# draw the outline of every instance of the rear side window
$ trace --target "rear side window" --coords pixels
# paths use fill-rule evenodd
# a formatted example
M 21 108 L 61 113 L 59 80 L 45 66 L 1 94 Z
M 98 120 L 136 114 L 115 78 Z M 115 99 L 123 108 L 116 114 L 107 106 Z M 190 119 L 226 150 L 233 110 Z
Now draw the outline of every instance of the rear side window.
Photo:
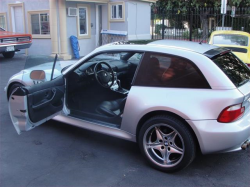
M 215 63 L 227 76 L 234 84 L 237 88 L 238 87 L 248 82 L 250 78 L 250 72 L 249 68 L 234 55 L 235 54 L 230 53 L 226 53 L 226 54 L 219 56 L 215 57 L 212 59 Z
M 163 54 L 153 53 L 146 53 L 144 56 L 138 71 L 138 73 L 134 83 L 134 85 L 141 86 L 165 87 L 184 88 L 210 88 L 209 84 L 203 75 L 200 71 L 194 64 L 194 63 L 187 59 L 177 56 Z

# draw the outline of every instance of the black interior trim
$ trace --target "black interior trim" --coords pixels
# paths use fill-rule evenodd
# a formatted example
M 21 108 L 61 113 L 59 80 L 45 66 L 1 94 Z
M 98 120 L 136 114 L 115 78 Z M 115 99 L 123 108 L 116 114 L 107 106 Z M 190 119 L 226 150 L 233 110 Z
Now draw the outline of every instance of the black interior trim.
M 55 79 L 54 80 L 42 83 L 29 87 L 23 87 L 26 91 L 27 95 L 28 111 L 31 122 L 36 123 L 56 113 L 61 111 L 63 107 L 63 101 L 65 90 L 65 85 L 64 76 L 60 76 Z

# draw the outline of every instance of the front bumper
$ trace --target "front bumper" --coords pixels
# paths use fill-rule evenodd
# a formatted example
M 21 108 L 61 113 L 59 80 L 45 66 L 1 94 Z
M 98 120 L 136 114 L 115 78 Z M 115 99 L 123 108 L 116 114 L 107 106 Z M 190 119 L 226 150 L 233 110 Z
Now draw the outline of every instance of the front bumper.
M 6 52 L 6 48 L 9 46 L 14 46 L 16 52 L 17 51 L 23 49 L 27 49 L 28 48 L 33 44 L 31 43 L 23 43 L 19 44 L 12 44 L 4 45 L 0 45 L 0 53 Z
M 218 120 L 207 120 L 197 121 L 187 120 L 187 121 L 193 129 L 196 135 L 199 142 L 200 147 L 203 154 L 215 153 L 222 152 L 228 152 L 242 150 L 242 148 L 241 147 L 246 140 L 250 140 L 250 112 L 246 114 L 240 119 L 234 122 L 230 123 L 220 123 L 216 121 Z

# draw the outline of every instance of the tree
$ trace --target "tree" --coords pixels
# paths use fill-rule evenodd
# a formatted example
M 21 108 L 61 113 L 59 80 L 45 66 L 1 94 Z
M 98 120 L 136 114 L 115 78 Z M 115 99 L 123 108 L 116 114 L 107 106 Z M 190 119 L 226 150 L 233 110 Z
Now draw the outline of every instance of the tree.
M 221 4 L 221 0 L 158 0 L 156 4 L 153 7 L 153 9 L 157 8 L 160 12 L 163 12 L 167 10 L 171 10 L 177 7 L 179 14 L 180 12 L 185 13 L 193 9 L 203 8 L 205 9 L 200 9 L 200 18 L 203 30 L 203 37 L 207 36 L 208 34 L 208 16 L 210 13 L 211 9 L 207 8 L 208 7 L 220 9 Z M 228 0 L 228 5 L 230 6 L 234 6 L 238 7 L 240 6 L 249 7 L 250 5 L 250 0 Z

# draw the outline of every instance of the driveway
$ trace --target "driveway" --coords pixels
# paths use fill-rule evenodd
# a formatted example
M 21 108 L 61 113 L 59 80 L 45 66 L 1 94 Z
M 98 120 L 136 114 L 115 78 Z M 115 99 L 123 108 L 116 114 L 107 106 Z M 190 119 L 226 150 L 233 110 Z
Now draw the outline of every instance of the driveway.
M 250 187 L 250 150 L 225 154 L 217 154 L 204 156 L 198 155 L 194 162 L 186 169 L 174 174 L 168 174 L 152 169 L 145 161 L 140 153 L 137 144 L 107 136 L 57 122 L 51 120 L 31 131 L 18 136 L 11 122 L 8 112 L 8 106 L 4 92 L 4 87 L 11 75 L 21 70 L 24 66 L 26 56 L 18 54 L 12 59 L 5 60 L 0 54 L 0 141 L 0 181 L 1 187 L 13 186 L 17 187 L 37 187 L 79 187 L 100 187 L 110 187 L 147 186 L 154 187 L 159 186 L 184 187 L 202 186 L 209 187 L 211 186 Z

